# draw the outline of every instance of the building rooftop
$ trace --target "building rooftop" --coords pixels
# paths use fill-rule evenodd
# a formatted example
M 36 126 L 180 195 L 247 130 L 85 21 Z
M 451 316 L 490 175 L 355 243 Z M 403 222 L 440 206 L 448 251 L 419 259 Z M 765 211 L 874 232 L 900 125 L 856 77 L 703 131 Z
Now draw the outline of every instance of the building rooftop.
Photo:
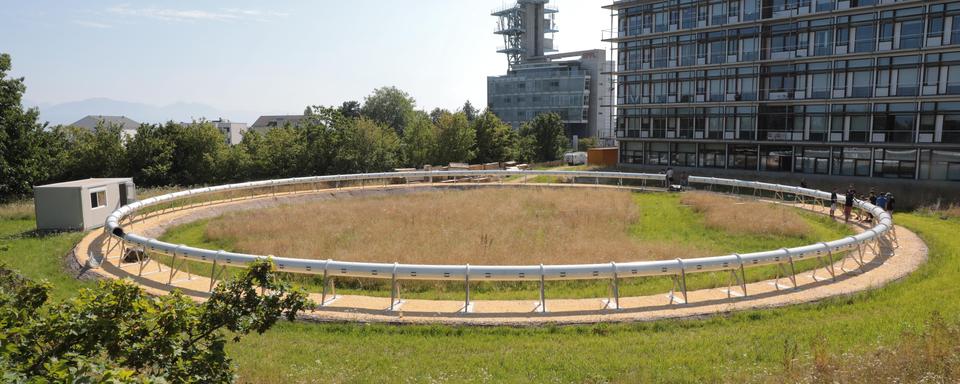
M 78 180 L 45 185 L 33 187 L 34 189 L 53 188 L 63 188 L 86 187 L 95 187 L 119 183 L 132 182 L 133 178 L 92 178 L 90 179 Z
M 303 115 L 271 115 L 269 116 L 260 116 L 251 127 L 252 128 L 282 127 L 286 124 L 296 125 L 307 116 Z
M 89 115 L 70 125 L 80 127 L 92 130 L 102 123 L 105 127 L 110 125 L 119 126 L 124 130 L 137 130 L 141 124 L 124 116 L 115 116 Z

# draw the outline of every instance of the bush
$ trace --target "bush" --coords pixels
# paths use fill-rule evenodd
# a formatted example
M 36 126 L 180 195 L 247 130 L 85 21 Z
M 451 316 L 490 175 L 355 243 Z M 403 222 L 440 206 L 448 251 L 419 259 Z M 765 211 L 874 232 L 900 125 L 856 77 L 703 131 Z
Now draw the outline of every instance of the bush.
M 308 304 L 306 294 L 279 280 L 270 261 L 257 262 L 233 280 L 217 287 L 207 302 L 196 304 L 179 292 L 160 297 L 151 297 L 131 283 L 115 280 L 100 283 L 97 289 L 80 291 L 77 296 L 62 303 L 48 303 L 50 285 L 31 281 L 0 265 L 0 369 L 3 373 L 3 381 L 70 382 L 149 382 L 155 381 L 220 383 L 231 382 L 234 376 L 224 349 L 227 342 L 226 329 L 235 342 L 251 332 L 264 333 L 283 317 L 291 321 Z

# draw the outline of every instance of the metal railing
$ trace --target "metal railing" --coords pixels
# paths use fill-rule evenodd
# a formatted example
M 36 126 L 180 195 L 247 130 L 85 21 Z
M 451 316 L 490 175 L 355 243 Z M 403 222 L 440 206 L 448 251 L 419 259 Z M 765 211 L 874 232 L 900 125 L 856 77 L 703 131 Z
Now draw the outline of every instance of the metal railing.
M 884 209 L 857 199 L 854 206 L 874 216 L 873 227 L 859 234 L 841 239 L 798 247 L 743 254 L 672 260 L 566 265 L 425 265 L 390 263 L 367 263 L 330 260 L 312 260 L 238 253 L 172 244 L 125 230 L 123 222 L 136 222 L 138 213 L 150 208 L 203 196 L 215 196 L 220 193 L 292 186 L 306 186 L 318 191 L 339 188 L 346 183 L 382 182 L 383 187 L 398 180 L 420 180 L 427 183 L 458 178 L 492 178 L 546 176 L 572 178 L 574 184 L 597 185 L 614 185 L 625 188 L 636 187 L 665 186 L 665 175 L 640 173 L 555 171 L 421 171 L 326 176 L 252 182 L 196 189 L 150 198 L 119 208 L 107 218 L 104 229 L 116 248 L 141 247 L 145 254 L 161 254 L 171 256 L 171 281 L 174 268 L 188 260 L 212 264 L 211 287 L 226 266 L 243 266 L 258 260 L 271 258 L 281 272 L 324 276 L 324 289 L 321 306 L 325 305 L 328 290 L 333 288 L 329 282 L 338 277 L 388 279 L 392 281 L 392 303 L 397 303 L 397 282 L 404 280 L 437 281 L 460 281 L 465 283 L 465 311 L 470 311 L 470 282 L 517 281 L 540 282 L 540 311 L 546 311 L 544 283 L 548 281 L 609 279 L 612 283 L 611 308 L 619 308 L 619 281 L 625 278 L 659 276 L 673 277 L 674 288 L 670 295 L 670 302 L 685 303 L 687 299 L 686 274 L 729 271 L 732 287 L 740 287 L 740 295 L 747 295 L 744 269 L 759 266 L 778 265 L 782 273 L 796 285 L 794 262 L 815 258 L 836 280 L 834 269 L 835 256 L 848 252 L 842 259 L 852 258 L 862 269 L 864 251 L 870 248 L 879 253 L 879 243 L 886 237 L 895 242 L 894 224 L 891 216 Z M 689 177 L 689 182 L 712 189 L 719 188 L 737 194 L 749 191 L 756 195 L 765 193 L 779 200 L 816 204 L 831 200 L 831 193 L 805 188 L 751 181 L 701 177 Z M 320 188 L 320 184 L 337 185 L 330 188 Z

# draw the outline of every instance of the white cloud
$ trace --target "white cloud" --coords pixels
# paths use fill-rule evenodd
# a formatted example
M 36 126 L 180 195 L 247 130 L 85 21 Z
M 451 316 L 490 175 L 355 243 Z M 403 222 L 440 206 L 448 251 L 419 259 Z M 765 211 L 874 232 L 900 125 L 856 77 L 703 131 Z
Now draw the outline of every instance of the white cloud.
M 107 29 L 112 28 L 112 25 L 102 23 L 83 20 L 74 20 L 73 23 L 83 27 L 99 29 Z
M 223 22 L 247 20 L 264 21 L 271 18 L 285 17 L 289 14 L 278 12 L 266 12 L 258 10 L 248 9 L 226 9 L 213 11 L 192 9 L 185 10 L 181 9 L 147 8 L 134 8 L 126 4 L 120 5 L 108 8 L 107 12 L 114 15 L 149 18 L 166 21 L 182 22 L 199 21 L 218 21 Z

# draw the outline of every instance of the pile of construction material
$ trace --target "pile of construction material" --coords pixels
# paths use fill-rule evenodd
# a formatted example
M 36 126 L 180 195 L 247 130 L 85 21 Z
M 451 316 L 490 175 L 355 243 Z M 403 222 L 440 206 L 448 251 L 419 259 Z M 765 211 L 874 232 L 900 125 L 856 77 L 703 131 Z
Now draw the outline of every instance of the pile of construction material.
M 463 171 L 508 170 L 525 170 L 529 169 L 529 165 L 525 164 L 518 164 L 514 161 L 508 162 L 496 162 L 483 164 L 451 163 L 446 166 L 437 166 L 427 165 L 421 170 L 414 168 L 399 168 L 393 170 L 398 173 L 424 171 Z M 406 177 L 399 180 L 405 183 L 420 183 L 429 182 L 452 183 L 484 183 L 497 182 L 502 181 L 500 177 L 483 176 L 481 177 L 463 177 L 436 176 L 432 177 Z

